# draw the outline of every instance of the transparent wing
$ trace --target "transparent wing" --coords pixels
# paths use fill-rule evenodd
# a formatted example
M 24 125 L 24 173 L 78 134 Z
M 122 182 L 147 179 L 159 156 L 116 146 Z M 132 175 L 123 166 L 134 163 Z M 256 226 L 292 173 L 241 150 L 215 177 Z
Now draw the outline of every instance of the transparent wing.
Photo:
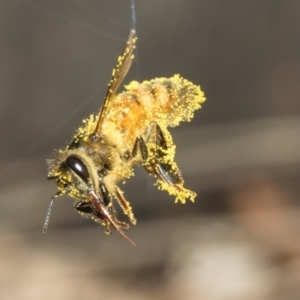
M 99 114 L 98 120 L 93 135 L 95 136 L 100 135 L 102 128 L 103 120 L 110 108 L 111 102 L 116 94 L 116 92 L 121 83 L 128 72 L 132 63 L 133 57 L 133 51 L 135 47 L 136 37 L 135 30 L 131 30 L 125 49 L 123 51 L 122 55 L 118 57 L 116 68 L 112 71 L 112 78 L 108 86 L 108 89 L 104 101 L 104 103 Z

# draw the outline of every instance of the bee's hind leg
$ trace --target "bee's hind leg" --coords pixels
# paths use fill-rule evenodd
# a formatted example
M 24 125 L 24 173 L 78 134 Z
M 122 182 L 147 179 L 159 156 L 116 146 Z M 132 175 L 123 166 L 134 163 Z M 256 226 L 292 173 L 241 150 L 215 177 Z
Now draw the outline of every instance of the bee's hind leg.
M 160 126 L 156 122 L 152 122 L 151 126 L 149 128 L 146 133 L 146 141 L 155 145 L 151 149 L 149 159 L 145 162 L 144 166 L 147 172 L 154 174 L 161 180 L 177 189 L 177 185 L 183 185 L 183 179 L 181 173 L 179 169 L 173 160 L 173 157 L 170 158 L 168 153 L 169 149 L 167 141 Z
M 148 173 L 154 175 L 159 179 L 157 183 L 161 189 L 167 190 L 170 194 L 176 196 L 176 202 L 178 201 L 184 203 L 188 197 L 193 201 L 196 195 L 195 193 L 184 188 L 184 182 L 180 171 L 177 165 L 174 161 L 174 147 L 171 135 L 167 132 L 168 136 L 166 138 L 161 128 L 156 122 L 153 121 L 145 133 L 144 138 L 140 137 L 137 137 L 132 151 L 132 158 L 136 157 L 139 151 L 141 157 L 143 166 Z
M 146 161 L 148 157 L 148 149 L 146 143 L 142 137 L 137 137 L 135 141 L 135 143 L 132 152 L 132 157 L 136 157 L 137 153 L 138 155 L 138 149 L 140 153 L 143 161 Z
M 180 170 L 174 160 L 174 148 L 171 135 L 167 132 L 168 137 L 166 138 L 160 126 L 156 122 L 152 122 L 150 126 L 145 134 L 145 140 L 148 147 L 149 154 L 148 159 L 143 163 L 144 167 L 149 174 L 152 174 L 158 177 L 158 183 L 159 187 L 169 192 L 169 194 L 176 196 L 176 202 L 179 201 L 185 204 L 186 198 L 190 198 L 193 202 L 196 195 L 195 193 L 189 190 L 185 189 L 183 185 L 184 181 Z

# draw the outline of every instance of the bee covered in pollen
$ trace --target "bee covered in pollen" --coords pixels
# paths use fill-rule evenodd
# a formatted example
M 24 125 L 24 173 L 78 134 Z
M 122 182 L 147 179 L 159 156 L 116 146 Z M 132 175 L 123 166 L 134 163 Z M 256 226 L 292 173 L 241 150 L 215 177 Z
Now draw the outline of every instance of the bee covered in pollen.
M 62 149 L 55 151 L 54 158 L 47 161 L 49 167 L 48 178 L 56 181 L 58 191 L 52 196 L 43 229 L 46 233 L 54 200 L 59 195 L 66 194 L 75 199 L 75 209 L 82 215 L 88 217 L 106 227 L 106 233 L 110 233 L 110 227 L 114 228 L 120 235 L 134 245 L 132 241 L 126 236 L 122 229 L 129 229 L 129 224 L 117 220 L 114 208 L 116 200 L 133 225 L 137 223 L 130 204 L 125 198 L 118 184 L 133 175 L 133 165 L 138 164 L 142 165 L 147 172 L 157 178 L 156 184 L 159 189 L 166 190 L 170 195 L 174 195 L 177 201 L 185 203 L 186 199 L 194 201 L 196 194 L 183 186 L 184 182 L 181 173 L 174 160 L 175 152 L 175 146 L 168 128 L 177 126 L 182 121 L 190 121 L 195 110 L 200 108 L 205 99 L 204 95 L 199 86 L 197 86 L 177 75 L 170 78 L 158 78 L 140 83 L 133 81 L 125 87 L 125 91 L 117 95 L 117 90 L 131 66 L 136 39 L 135 31 L 131 30 L 126 46 L 122 54 L 118 59 L 117 65 L 113 72 L 104 101 L 99 114 L 91 116 L 83 121 L 83 125 L 78 129 L 73 139 L 68 146 Z

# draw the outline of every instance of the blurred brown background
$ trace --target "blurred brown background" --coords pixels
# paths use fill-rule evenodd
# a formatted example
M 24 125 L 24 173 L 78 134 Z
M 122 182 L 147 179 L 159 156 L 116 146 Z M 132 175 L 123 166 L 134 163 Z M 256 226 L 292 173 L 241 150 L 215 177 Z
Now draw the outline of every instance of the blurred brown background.
M 177 161 L 184 175 L 187 187 L 198 192 L 196 204 L 173 205 L 173 198 L 153 187 L 153 180 L 140 168 L 136 168 L 136 176 L 121 187 L 133 206 L 138 223 L 127 233 L 138 245 L 134 248 L 116 234 L 106 237 L 103 228 L 78 216 L 70 198 L 63 197 L 56 201 L 47 235 L 42 235 L 42 226 L 51 195 L 56 191 L 55 183 L 46 181 L 46 158 L 51 157 L 52 150 L 66 144 L 82 118 L 99 109 L 113 68 L 127 38 L 131 24 L 130 1 L 0 0 L 0 119 L 1 136 L 0 207 L 0 299 L 149 299 L 275 300 L 300 298 L 300 237 L 299 233 L 300 133 L 300 0 L 195 0 L 185 1 L 163 0 L 136 1 L 138 42 L 135 62 L 126 81 L 133 79 L 144 80 L 178 73 L 201 86 L 208 99 L 191 123 L 172 130 L 177 147 Z

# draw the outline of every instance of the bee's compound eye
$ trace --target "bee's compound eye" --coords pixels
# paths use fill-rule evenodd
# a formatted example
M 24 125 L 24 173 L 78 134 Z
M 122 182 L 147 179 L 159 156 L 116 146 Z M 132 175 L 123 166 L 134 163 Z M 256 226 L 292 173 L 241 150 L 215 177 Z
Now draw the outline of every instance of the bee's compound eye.
M 78 156 L 70 155 L 66 160 L 66 165 L 76 174 L 77 174 L 86 184 L 89 178 L 89 173 L 87 168 L 80 158 L 76 157 Z

